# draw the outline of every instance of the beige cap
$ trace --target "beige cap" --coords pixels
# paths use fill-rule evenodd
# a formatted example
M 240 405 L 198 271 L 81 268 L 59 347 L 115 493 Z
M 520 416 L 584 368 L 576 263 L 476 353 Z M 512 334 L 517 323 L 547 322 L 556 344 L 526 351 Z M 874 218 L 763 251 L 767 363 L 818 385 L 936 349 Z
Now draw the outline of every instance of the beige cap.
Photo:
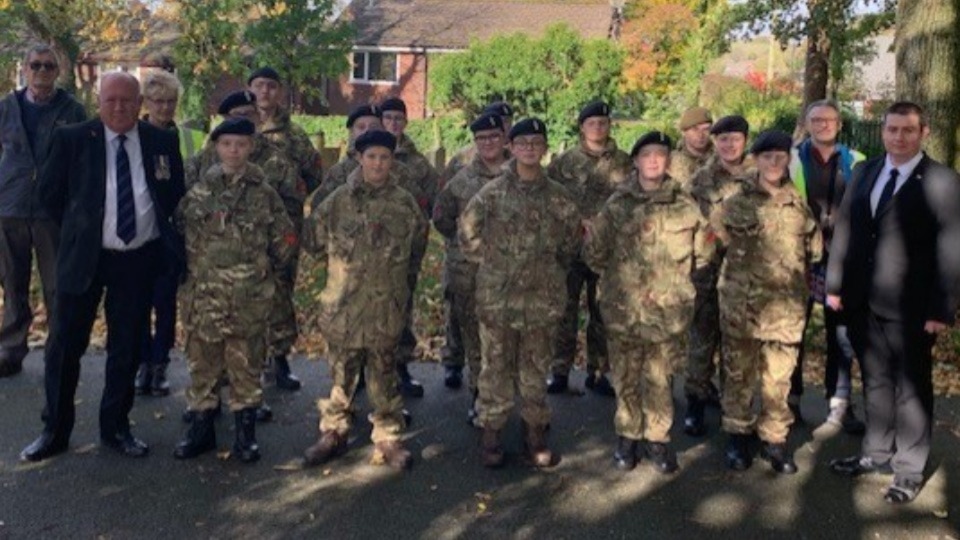
M 704 123 L 713 123 L 712 116 L 709 110 L 703 107 L 693 107 L 686 110 L 681 117 L 679 124 L 679 129 L 682 131 Z

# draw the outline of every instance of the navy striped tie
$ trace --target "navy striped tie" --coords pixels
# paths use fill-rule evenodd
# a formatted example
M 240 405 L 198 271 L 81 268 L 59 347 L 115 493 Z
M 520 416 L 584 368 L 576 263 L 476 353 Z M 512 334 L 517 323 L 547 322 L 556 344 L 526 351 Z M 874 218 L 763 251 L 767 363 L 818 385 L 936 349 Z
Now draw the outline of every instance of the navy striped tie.
M 137 232 L 136 221 L 136 212 L 129 159 L 124 144 L 127 138 L 124 134 L 118 135 L 119 143 L 116 160 L 117 180 L 117 206 L 116 211 L 117 225 L 116 231 L 117 235 L 125 244 L 129 244 L 136 236 Z

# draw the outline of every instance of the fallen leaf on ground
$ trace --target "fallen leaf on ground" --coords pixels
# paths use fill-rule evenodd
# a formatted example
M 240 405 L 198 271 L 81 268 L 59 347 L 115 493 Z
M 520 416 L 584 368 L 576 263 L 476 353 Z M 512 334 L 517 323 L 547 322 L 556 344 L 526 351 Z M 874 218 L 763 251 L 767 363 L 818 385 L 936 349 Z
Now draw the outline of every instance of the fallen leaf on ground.
M 430 460 L 440 456 L 446 452 L 446 448 L 444 444 L 438 443 L 428 445 L 422 450 L 421 455 L 424 460 Z
M 303 460 L 298 458 L 299 459 L 294 459 L 284 463 L 273 466 L 273 469 L 279 471 L 296 471 L 303 470 L 305 467 Z
M 224 450 L 222 451 L 218 451 L 217 454 L 217 458 L 220 460 L 228 460 L 231 456 L 231 451 L 229 450 Z
M 88 453 L 92 451 L 96 448 L 96 445 L 92 443 L 78 447 L 74 451 L 75 454 L 84 454 Z
M 165 414 L 163 412 L 157 411 L 153 415 L 155 420 L 162 420 L 164 417 L 165 419 Z

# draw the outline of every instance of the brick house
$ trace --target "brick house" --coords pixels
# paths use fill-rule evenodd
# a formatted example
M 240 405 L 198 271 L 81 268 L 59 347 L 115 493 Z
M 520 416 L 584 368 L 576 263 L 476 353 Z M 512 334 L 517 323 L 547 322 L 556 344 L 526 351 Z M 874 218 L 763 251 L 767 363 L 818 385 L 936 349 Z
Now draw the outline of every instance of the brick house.
M 351 19 L 357 32 L 351 56 L 351 72 L 337 80 L 327 81 L 326 94 L 330 114 L 347 114 L 355 105 L 378 101 L 391 96 L 398 96 L 407 104 L 409 118 L 416 119 L 427 117 L 428 74 L 431 55 L 453 53 L 467 49 L 472 39 L 485 40 L 497 34 L 524 33 L 540 36 L 550 24 L 565 22 L 585 38 L 607 38 L 610 32 L 612 8 L 607 0 L 353 0 L 342 15 Z

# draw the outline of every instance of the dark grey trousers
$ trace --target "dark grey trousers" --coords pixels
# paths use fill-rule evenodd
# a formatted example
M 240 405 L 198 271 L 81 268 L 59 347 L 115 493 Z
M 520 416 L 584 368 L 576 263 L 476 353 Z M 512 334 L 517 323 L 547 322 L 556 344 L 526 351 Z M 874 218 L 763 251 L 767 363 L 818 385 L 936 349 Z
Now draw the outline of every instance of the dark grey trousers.
M 0 218 L 0 278 L 2 282 L 4 297 L 3 319 L 0 325 L 0 361 L 20 362 L 27 353 L 27 339 L 33 315 L 29 299 L 34 252 L 37 259 L 48 320 L 52 322 L 56 283 L 56 260 L 59 241 L 59 226 L 51 220 L 40 220 L 20 218 Z

